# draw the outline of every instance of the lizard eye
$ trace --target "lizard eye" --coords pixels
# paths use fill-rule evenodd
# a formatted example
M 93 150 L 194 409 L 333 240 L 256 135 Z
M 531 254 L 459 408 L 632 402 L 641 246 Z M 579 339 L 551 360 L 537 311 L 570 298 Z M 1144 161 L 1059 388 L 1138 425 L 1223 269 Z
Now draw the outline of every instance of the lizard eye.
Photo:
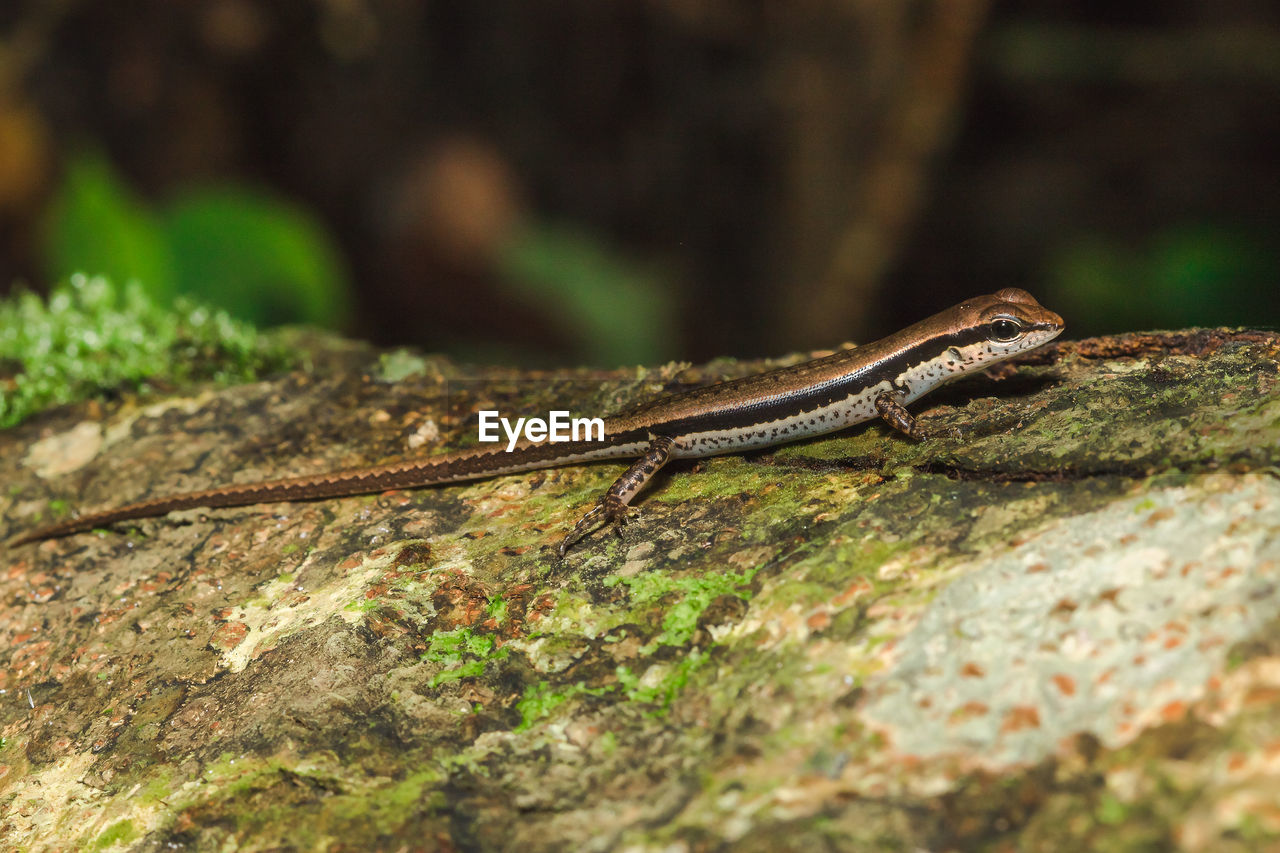
M 1002 318 L 992 321 L 989 325 L 989 337 L 993 340 L 999 342 L 1012 342 L 1021 336 L 1023 332 L 1022 326 L 1017 321 L 1006 318 Z

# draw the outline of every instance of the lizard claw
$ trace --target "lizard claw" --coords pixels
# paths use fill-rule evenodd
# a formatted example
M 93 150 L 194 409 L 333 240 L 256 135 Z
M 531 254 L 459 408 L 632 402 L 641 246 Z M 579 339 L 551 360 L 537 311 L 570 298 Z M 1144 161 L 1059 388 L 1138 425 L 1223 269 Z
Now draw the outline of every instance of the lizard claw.
M 619 512 L 609 519 L 615 524 L 615 531 L 617 536 L 625 541 L 629 541 L 631 537 L 631 532 L 634 528 L 631 525 L 642 516 L 639 510 L 628 506 L 623 506 Z
M 957 427 L 949 425 L 947 426 L 933 427 L 922 432 L 921 438 L 925 440 L 935 440 L 944 439 L 959 440 L 963 438 L 963 432 Z
M 574 527 L 561 541 L 557 549 L 558 556 L 563 559 L 569 547 L 580 538 L 603 517 L 603 524 L 615 523 L 619 537 L 624 537 L 623 529 L 629 520 L 628 516 L 635 511 L 613 494 L 607 494 L 577 522 Z

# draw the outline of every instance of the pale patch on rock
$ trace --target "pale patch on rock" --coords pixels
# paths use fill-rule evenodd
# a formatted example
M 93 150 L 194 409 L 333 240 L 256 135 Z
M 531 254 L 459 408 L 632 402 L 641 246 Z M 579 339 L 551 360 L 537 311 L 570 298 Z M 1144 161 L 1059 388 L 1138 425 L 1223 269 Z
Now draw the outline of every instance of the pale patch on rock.
M 417 450 L 424 446 L 438 441 L 440 434 L 440 430 L 435 420 L 427 419 L 407 438 L 407 445 L 410 450 Z
M 1116 502 L 1100 511 L 1056 522 L 1003 553 L 982 558 L 940 593 L 896 646 L 889 668 L 869 681 L 861 715 L 868 725 L 884 733 L 896 754 L 921 757 L 949 755 L 992 768 L 1040 761 L 1068 737 L 1089 731 L 1110 747 L 1121 747 L 1149 728 L 1179 717 L 1206 692 L 1206 685 L 1225 670 L 1227 650 L 1280 614 L 1280 481 L 1257 475 L 1229 478 L 1215 474 L 1182 487 L 1159 490 Z
M 360 557 L 360 564 L 322 587 L 306 586 L 306 570 L 310 557 L 293 573 L 261 585 L 252 601 L 233 609 L 225 618 L 246 627 L 244 634 L 234 646 L 223 651 L 220 664 L 232 672 L 240 672 L 260 653 L 279 644 L 284 638 L 306 628 L 319 624 L 335 615 L 350 623 L 357 623 L 365 617 L 360 605 L 366 600 L 364 594 L 374 580 L 387 572 L 396 558 L 399 550 L 382 549 Z
M 23 462 L 44 479 L 66 474 L 79 469 L 94 459 L 103 445 L 103 434 L 99 423 L 84 420 L 70 429 L 37 441 L 31 445 Z

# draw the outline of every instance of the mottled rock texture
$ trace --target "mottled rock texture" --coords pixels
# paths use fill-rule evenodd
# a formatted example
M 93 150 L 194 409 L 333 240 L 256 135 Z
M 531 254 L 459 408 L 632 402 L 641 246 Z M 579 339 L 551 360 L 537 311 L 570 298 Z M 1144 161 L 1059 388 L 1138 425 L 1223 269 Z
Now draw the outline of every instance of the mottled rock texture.
M 557 561 L 553 545 L 623 466 L 576 467 L 415 492 L 180 514 L 34 546 L 0 547 L 0 840 L 15 848 L 510 850 L 1135 849 L 1251 850 L 1280 841 L 1280 338 L 1273 333 L 1203 330 L 1060 343 L 995 376 L 957 382 L 914 407 L 940 437 L 915 446 L 880 424 L 763 453 L 674 466 L 643 499 L 624 539 L 602 530 Z M 57 512 L 177 491 L 438 452 L 475 437 L 465 415 L 479 408 L 597 414 L 678 386 L 674 369 L 554 376 L 462 369 L 444 361 L 347 349 L 323 369 L 250 385 L 58 409 L 0 435 L 2 537 L 23 531 Z M 730 363 L 697 371 L 699 382 L 761 367 Z

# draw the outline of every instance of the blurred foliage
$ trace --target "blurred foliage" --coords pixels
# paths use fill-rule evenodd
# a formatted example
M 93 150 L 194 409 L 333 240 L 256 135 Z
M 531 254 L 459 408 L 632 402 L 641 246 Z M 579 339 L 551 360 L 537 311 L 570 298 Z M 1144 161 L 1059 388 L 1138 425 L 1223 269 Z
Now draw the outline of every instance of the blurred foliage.
M 47 303 L 35 294 L 21 293 L 0 302 L 0 428 L 11 426 L 50 406 L 78 401 L 121 388 L 139 388 L 149 382 L 171 383 L 192 380 L 212 380 L 223 383 L 244 381 L 289 367 L 295 359 L 283 347 L 259 335 L 251 326 L 233 319 L 226 313 L 179 297 L 172 308 L 161 306 L 135 282 L 118 288 L 104 278 L 76 275 L 50 294 Z
M 185 295 L 225 310 L 258 326 L 302 322 L 332 328 L 342 325 L 348 313 L 349 294 L 346 273 L 329 236 L 317 221 L 301 209 L 274 198 L 242 188 L 189 189 L 160 209 L 152 209 L 129 189 L 103 157 L 87 153 L 71 159 L 49 213 L 46 267 L 55 281 L 77 273 L 100 274 L 117 281 L 136 281 L 156 304 L 167 305 L 175 296 Z
M 224 308 L 236 316 L 267 326 L 300 321 L 332 328 L 342 325 L 348 313 L 347 285 L 339 258 L 322 226 L 302 210 L 244 189 L 212 189 L 184 194 L 170 208 L 162 225 L 174 256 L 177 291 Z
M 47 248 L 49 273 L 52 280 L 64 280 L 76 273 L 103 275 L 117 281 L 138 281 L 154 301 L 167 302 L 176 294 L 171 253 L 163 238 L 158 216 L 133 195 L 103 157 L 86 155 L 72 159 L 67 165 L 64 179 L 51 204 Z
M 674 348 L 671 296 L 658 277 L 616 255 L 592 237 L 573 228 L 535 223 L 504 245 L 499 262 L 503 283 L 514 295 L 528 302 L 555 306 L 555 312 L 578 337 L 587 362 L 609 367 L 657 361 Z
M 1280 258 L 1261 236 L 1214 225 L 1173 227 L 1155 235 L 1145 246 L 1133 246 L 1095 235 L 1078 238 L 1051 254 L 1047 279 L 1050 290 L 1045 301 L 1069 318 L 1073 315 L 1091 318 L 1091 325 L 1076 334 L 1203 326 L 1256 324 L 1258 317 L 1274 318 L 1280 310 Z

